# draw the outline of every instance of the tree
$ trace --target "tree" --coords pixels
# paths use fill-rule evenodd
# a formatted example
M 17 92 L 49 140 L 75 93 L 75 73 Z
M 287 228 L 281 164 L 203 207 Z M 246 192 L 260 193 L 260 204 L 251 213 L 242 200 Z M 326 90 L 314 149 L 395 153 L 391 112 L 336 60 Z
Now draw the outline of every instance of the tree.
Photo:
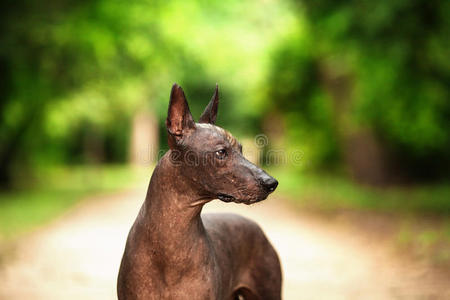
M 389 181 L 389 175 L 398 168 L 416 178 L 431 178 L 448 175 L 449 158 L 446 152 L 450 145 L 450 106 L 448 84 L 450 80 L 450 60 L 447 56 L 449 27 L 448 14 L 450 7 L 446 1 L 377 1 L 373 2 L 320 0 L 316 1 L 296 1 L 300 26 L 295 34 L 281 46 L 273 66 L 271 79 L 279 78 L 269 91 L 280 99 L 279 110 L 288 102 L 299 102 L 292 112 L 297 114 L 291 126 L 301 126 L 305 123 L 324 137 L 321 148 L 326 149 L 340 148 L 344 156 L 355 144 L 348 143 L 359 135 L 373 136 L 374 143 L 388 167 L 381 173 Z M 313 113 L 310 108 L 325 107 L 325 113 L 319 115 L 326 119 L 320 124 L 311 120 Z M 338 159 L 333 150 L 318 161 L 323 162 L 328 158 Z M 292 80 L 285 80 L 279 93 L 280 82 L 286 77 Z M 330 131 L 330 126 L 337 129 Z M 331 107 L 332 113 L 327 112 Z

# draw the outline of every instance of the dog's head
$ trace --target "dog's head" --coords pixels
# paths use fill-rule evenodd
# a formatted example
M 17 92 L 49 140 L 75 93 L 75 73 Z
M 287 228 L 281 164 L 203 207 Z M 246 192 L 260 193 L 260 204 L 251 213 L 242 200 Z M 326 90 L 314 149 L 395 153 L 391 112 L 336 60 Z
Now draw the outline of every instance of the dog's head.
M 176 164 L 182 168 L 183 175 L 198 188 L 202 197 L 212 199 L 218 198 L 223 201 L 249 204 L 266 199 L 268 195 L 276 189 L 278 182 L 263 170 L 250 162 L 242 154 L 242 146 L 229 132 L 215 125 L 218 107 L 219 98 L 217 85 L 213 96 L 200 118 L 198 124 L 194 121 L 189 109 L 187 101 L 182 88 L 175 83 L 172 88 L 166 125 L 168 132 L 168 141 L 171 151 L 170 155 L 172 163 Z

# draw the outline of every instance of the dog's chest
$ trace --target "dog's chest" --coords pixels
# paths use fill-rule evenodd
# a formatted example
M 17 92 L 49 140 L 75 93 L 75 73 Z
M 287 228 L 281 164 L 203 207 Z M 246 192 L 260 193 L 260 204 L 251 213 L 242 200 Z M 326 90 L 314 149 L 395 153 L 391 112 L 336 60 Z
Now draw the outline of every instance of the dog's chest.
M 212 253 L 206 253 L 202 251 L 203 253 L 186 260 L 179 261 L 175 263 L 172 259 L 164 261 L 163 266 L 150 263 L 148 277 L 151 277 L 152 286 L 157 286 L 160 294 L 160 299 L 223 299 L 222 282 L 221 272 L 219 271 L 214 259 L 212 259 Z
M 217 284 L 212 281 L 208 279 L 196 279 L 190 278 L 183 281 L 177 284 L 169 286 L 167 284 L 163 289 L 161 295 L 163 299 L 178 299 L 182 300 L 187 299 L 222 299 L 219 296 L 219 292 L 217 289 Z

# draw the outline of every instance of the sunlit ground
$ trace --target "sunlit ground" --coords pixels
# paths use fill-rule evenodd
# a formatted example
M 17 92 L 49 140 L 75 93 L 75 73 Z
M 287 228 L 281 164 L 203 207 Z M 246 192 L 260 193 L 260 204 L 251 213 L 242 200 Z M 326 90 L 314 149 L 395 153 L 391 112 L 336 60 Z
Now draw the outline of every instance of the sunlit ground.
M 41 226 L 69 209 L 87 195 L 109 193 L 131 187 L 136 185 L 136 182 L 145 170 L 141 169 L 133 169 L 128 166 L 115 165 L 109 166 L 102 166 L 58 167 L 43 169 L 37 173 L 38 177 L 28 182 L 22 182 L 14 190 L 0 192 L 0 241 L 7 239 L 13 239 L 32 230 L 37 226 Z
M 3 216 L 12 220 L 19 217 L 25 219 L 35 211 L 40 217 L 28 223 L 21 221 L 22 226 L 1 227 L 8 237 L 17 232 L 22 234 L 3 249 L 0 273 L 0 295 L 6 299 L 111 299 L 115 297 L 116 278 L 125 241 L 129 229 L 145 196 L 147 185 L 152 168 L 134 169 L 115 166 L 99 169 L 52 170 L 47 176 L 53 177 L 53 188 L 47 187 L 52 198 L 66 194 L 56 193 L 58 188 L 70 190 L 67 181 L 64 188 L 57 183 L 62 179 L 69 179 L 73 190 L 80 191 L 79 198 L 72 194 L 74 200 L 65 204 L 64 209 L 42 212 L 31 205 L 25 210 L 13 207 L 2 211 Z M 258 222 L 266 232 L 278 251 L 283 265 L 285 299 L 417 299 L 421 298 L 443 299 L 448 293 L 445 277 L 422 264 L 415 263 L 408 256 L 400 257 L 395 253 L 395 245 L 371 232 L 364 232 L 342 220 L 324 219 L 321 214 L 313 213 L 304 205 L 299 209 L 283 196 L 282 179 L 280 190 L 261 203 L 251 206 L 226 204 L 216 200 L 204 207 L 206 212 L 234 212 L 248 217 Z M 30 197 L 41 197 L 43 188 L 28 192 Z M 87 193 L 97 195 L 83 198 Z M 36 230 L 29 230 L 39 224 Z M 316 195 L 321 195 L 318 189 Z

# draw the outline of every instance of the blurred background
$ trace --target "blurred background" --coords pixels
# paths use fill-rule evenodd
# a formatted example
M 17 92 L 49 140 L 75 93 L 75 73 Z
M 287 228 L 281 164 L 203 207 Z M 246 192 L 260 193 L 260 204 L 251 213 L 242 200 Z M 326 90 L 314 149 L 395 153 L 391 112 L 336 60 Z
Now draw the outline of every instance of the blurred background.
M 221 98 L 218 125 L 229 130 L 242 141 L 245 150 L 281 182 L 275 196 L 302 215 L 339 224 L 370 240 L 383 243 L 409 262 L 425 264 L 430 272 L 448 272 L 450 265 L 450 102 L 449 95 L 450 73 L 450 2 L 434 0 L 387 1 L 275 0 L 220 1 L 142 0 L 121 1 L 85 0 L 9 1 L 0 3 L 0 268 L 9 263 L 17 245 L 79 205 L 96 199 L 95 195 L 113 195 L 131 188 L 145 189 L 155 161 L 167 149 L 165 121 L 171 85 L 176 81 L 185 90 L 194 118 L 198 118 L 213 93 L 215 82 L 219 84 Z M 262 134 L 265 139 L 261 145 L 254 137 Z

